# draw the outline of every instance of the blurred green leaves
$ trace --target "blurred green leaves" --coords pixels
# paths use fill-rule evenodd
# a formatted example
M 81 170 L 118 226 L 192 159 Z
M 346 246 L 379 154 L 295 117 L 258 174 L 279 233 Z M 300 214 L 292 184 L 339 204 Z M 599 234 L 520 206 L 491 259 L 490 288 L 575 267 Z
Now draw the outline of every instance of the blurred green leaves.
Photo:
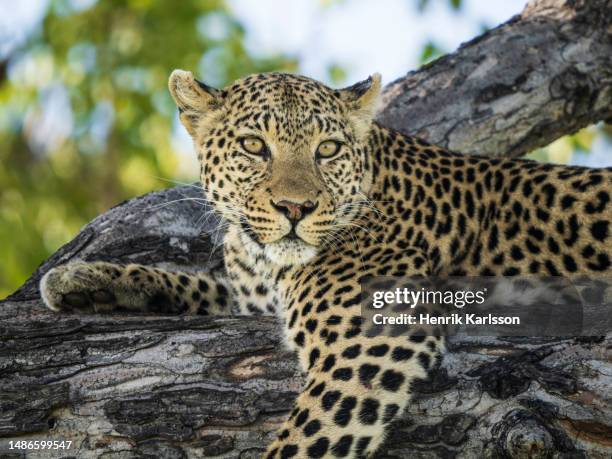
M 604 125 L 601 126 L 590 126 L 579 131 L 571 135 L 563 136 L 544 148 L 540 148 L 526 155 L 526 158 L 546 162 L 558 164 L 567 164 L 571 161 L 574 154 L 579 153 L 590 153 L 594 141 L 598 135 L 605 134 Z
M 295 62 L 282 56 L 261 59 L 248 55 L 244 45 L 244 29 L 229 14 L 221 0 L 185 0 L 178 2 L 143 0 L 94 1 L 56 0 L 50 3 L 41 26 L 20 49 L 13 50 L 5 62 L 7 74 L 0 72 L 0 178 L 0 299 L 21 284 L 38 264 L 74 235 L 83 224 L 120 201 L 151 190 L 173 185 L 159 177 L 194 180 L 198 170 L 179 170 L 179 159 L 171 143 L 176 125 L 176 110 L 167 90 L 167 78 L 174 68 L 191 69 L 205 82 L 220 86 L 245 74 L 276 69 L 295 70 Z
M 435 60 L 445 54 L 433 41 L 428 41 L 425 45 L 421 53 L 420 58 L 420 64 L 423 65 L 427 64 Z
M 451 8 L 453 10 L 458 11 L 461 9 L 462 5 L 462 0 L 444 0 Z M 416 0 L 417 2 L 417 7 L 420 11 L 424 11 L 431 3 L 434 3 L 430 0 Z M 436 1 L 441 1 L 439 0 L 433 0 Z

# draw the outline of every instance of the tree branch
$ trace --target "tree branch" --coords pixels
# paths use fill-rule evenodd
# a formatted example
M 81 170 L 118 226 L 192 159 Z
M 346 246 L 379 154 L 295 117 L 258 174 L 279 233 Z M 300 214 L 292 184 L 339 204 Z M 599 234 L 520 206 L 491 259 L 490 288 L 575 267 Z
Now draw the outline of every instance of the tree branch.
M 378 118 L 382 124 L 405 133 L 419 136 L 433 143 L 459 152 L 500 156 L 519 156 L 598 121 L 612 120 L 612 0 L 536 0 L 529 3 L 521 14 L 461 46 L 456 52 L 449 54 L 387 86 Z

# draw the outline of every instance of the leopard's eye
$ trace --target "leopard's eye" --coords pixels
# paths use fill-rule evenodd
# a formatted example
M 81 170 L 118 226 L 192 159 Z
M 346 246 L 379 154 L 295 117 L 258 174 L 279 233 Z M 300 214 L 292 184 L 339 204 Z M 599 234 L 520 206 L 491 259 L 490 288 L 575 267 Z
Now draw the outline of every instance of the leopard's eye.
M 340 150 L 342 145 L 340 142 L 333 140 L 328 140 L 321 143 L 318 147 L 316 153 L 317 157 L 326 159 L 335 156 Z
M 262 155 L 265 151 L 265 145 L 263 141 L 257 137 L 251 136 L 240 139 L 240 142 L 245 151 L 251 154 L 256 155 Z

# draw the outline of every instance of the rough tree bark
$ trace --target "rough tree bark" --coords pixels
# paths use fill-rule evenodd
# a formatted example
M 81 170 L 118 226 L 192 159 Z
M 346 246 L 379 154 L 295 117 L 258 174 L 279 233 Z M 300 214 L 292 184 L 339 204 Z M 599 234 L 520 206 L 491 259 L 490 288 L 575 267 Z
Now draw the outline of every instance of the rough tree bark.
M 608 0 L 536 0 L 528 3 L 524 11 L 507 22 L 461 46 L 458 50 L 388 85 L 384 94 L 383 107 L 378 119 L 385 125 L 406 133 L 420 136 L 436 144 L 464 153 L 506 156 L 519 156 L 551 142 L 561 136 L 602 120 L 612 120 L 612 2 Z
M 201 197 L 196 187 L 180 187 L 150 194 L 119 205 L 88 224 L 75 239 L 46 261 L 19 290 L 0 305 L 0 457 L 95 457 L 116 458 L 257 457 L 289 409 L 302 380 L 292 355 L 281 348 L 277 323 L 268 318 L 232 318 L 54 315 L 42 308 L 36 283 L 50 267 L 75 258 L 156 264 L 170 268 L 218 270 L 222 260 L 215 243 L 217 223 L 197 201 L 169 202 L 186 197 Z M 457 51 L 389 85 L 379 119 L 385 124 L 465 153 L 518 155 L 590 123 L 612 119 L 612 1 L 544 0 L 530 2 L 520 16 L 464 45 Z M 416 399 L 393 430 L 380 457 L 610 457 L 612 453 L 612 333 L 600 338 L 474 338 L 450 339 L 448 355 L 431 380 L 418 385 Z M 20 452 L 10 448 L 10 440 L 73 440 L 70 450 Z

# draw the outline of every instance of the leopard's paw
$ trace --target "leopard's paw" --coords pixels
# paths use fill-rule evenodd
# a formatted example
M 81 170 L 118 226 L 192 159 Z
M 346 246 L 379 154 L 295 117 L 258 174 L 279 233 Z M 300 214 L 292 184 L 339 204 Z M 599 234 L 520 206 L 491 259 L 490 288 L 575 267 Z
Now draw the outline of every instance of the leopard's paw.
M 117 297 L 113 289 L 113 277 L 108 271 L 103 269 L 95 263 L 73 262 L 52 269 L 44 275 L 40 282 L 40 291 L 45 305 L 54 311 L 90 313 L 97 312 L 109 312 L 117 308 Z

